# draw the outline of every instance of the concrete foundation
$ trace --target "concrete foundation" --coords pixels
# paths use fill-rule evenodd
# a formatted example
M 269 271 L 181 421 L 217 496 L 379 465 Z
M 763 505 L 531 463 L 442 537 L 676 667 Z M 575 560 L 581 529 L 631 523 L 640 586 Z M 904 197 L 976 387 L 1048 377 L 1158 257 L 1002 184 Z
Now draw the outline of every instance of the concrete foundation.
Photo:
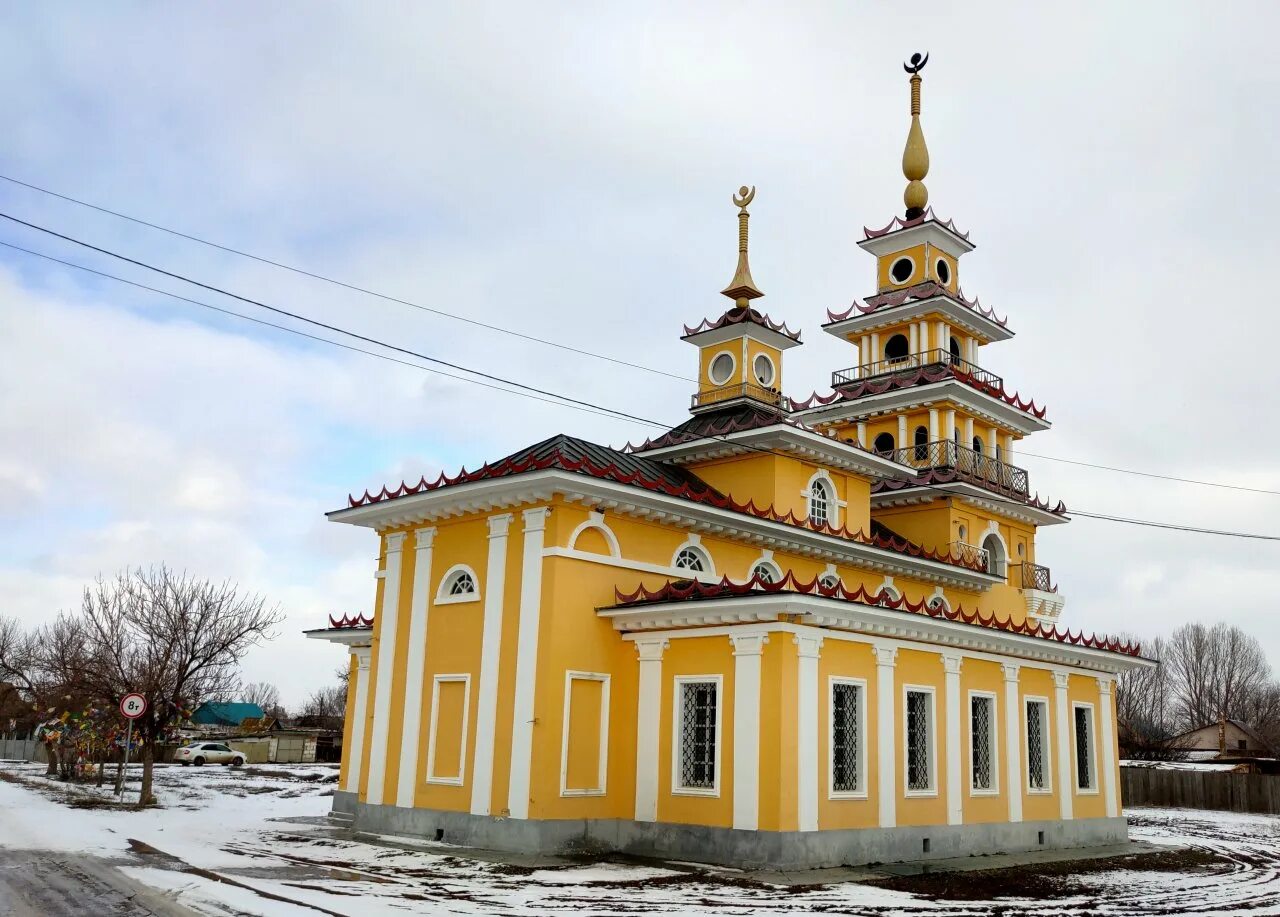
M 354 814 L 353 829 L 370 833 L 415 836 L 457 845 L 518 853 L 562 855 L 624 853 L 637 856 L 694 861 L 750 869 L 790 870 L 955 858 L 967 856 L 1114 845 L 1127 842 L 1127 822 L 1122 818 L 1109 818 L 837 830 L 810 832 L 747 831 L 691 825 L 612 820 L 519 820 L 472 815 L 468 813 L 358 803 L 350 793 L 334 793 L 334 811 Z
M 334 790 L 332 810 L 336 814 L 354 815 L 358 804 L 358 798 L 357 794 L 351 792 Z

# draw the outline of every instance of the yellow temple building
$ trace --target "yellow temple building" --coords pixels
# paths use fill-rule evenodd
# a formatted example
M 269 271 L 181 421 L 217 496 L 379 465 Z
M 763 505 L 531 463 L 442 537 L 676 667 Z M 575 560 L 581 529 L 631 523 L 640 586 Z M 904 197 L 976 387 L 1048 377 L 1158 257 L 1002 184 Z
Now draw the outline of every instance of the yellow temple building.
M 960 260 L 975 248 L 968 236 L 927 208 L 928 155 L 920 122 L 921 57 L 910 61 L 911 123 L 904 157 L 906 212 L 858 243 L 875 261 L 875 294 L 830 317 L 823 330 L 849 343 L 852 367 L 833 372 L 831 393 L 798 400 L 782 395 L 785 356 L 801 336 L 756 309 L 760 291 L 748 263 L 749 188 L 738 193 L 739 265 L 724 293 L 734 304 L 720 316 L 686 328 L 683 339 L 698 348 L 698 383 L 687 422 L 641 445 L 615 449 L 559 435 L 474 470 L 351 498 L 330 520 L 372 529 L 380 540 L 374 617 L 339 618 L 307 635 L 346 646 L 351 668 L 340 783 L 333 805 L 363 831 L 414 835 L 490 849 L 553 852 L 613 851 L 735 865 L 803 868 L 1117 843 L 1127 838 L 1119 797 L 1114 683 L 1119 672 L 1148 663 L 1135 646 L 1060 628 L 1064 599 L 1036 552 L 1037 529 L 1067 522 L 1066 508 L 1039 498 L 1014 460 L 1024 437 L 1049 427 L 1045 410 L 984 367 L 987 346 L 1012 338 L 1007 322 L 960 291 Z

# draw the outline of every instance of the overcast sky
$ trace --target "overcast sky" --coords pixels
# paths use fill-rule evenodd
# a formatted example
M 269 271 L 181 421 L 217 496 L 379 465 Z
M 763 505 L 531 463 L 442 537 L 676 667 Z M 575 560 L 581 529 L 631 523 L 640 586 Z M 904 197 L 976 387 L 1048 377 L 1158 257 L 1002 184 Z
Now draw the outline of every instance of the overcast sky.
M 0 173 L 429 306 L 684 376 L 694 375 L 695 350 L 679 340 L 681 324 L 722 312 L 735 258 L 734 189 L 753 184 L 752 266 L 767 312 L 803 330 L 805 345 L 786 354 L 785 390 L 803 397 L 853 361 L 852 349 L 819 330 L 826 311 L 873 293 L 872 259 L 854 246 L 864 225 L 881 225 L 900 210 L 908 90 L 901 61 L 926 49 L 923 125 L 931 154 L 930 201 L 979 245 L 959 268 L 964 291 L 1008 316 L 1017 338 L 985 349 L 982 363 L 1048 408 L 1055 428 L 1023 444 L 1034 490 L 1089 511 L 1280 536 L 1280 497 L 1155 481 L 1048 461 L 1051 456 L 1280 491 L 1276 313 L 1278 104 L 1275 4 L 912 5 L 892 4 L 314 4 L 14 4 L 0 27 Z M 276 682 L 291 705 L 330 680 L 342 654 L 299 635 L 333 612 L 371 611 L 377 543 L 372 533 L 324 521 L 349 493 L 493 459 L 558 431 L 616 445 L 654 430 L 520 398 L 332 348 L 0 249 L 0 610 L 37 623 L 78 604 L 81 588 L 100 572 L 158 562 L 239 583 L 280 603 L 288 616 L 276 640 L 248 657 L 245 677 Z M 337 288 L 165 235 L 0 181 L 0 210 L 269 302 L 459 363 L 499 372 L 672 424 L 685 418 L 691 382 L 568 353 Z M 1062 586 L 1070 627 L 1155 635 L 1190 620 L 1231 620 L 1261 637 L 1280 669 L 1276 576 L 1280 544 L 1161 531 L 1084 519 L 1042 533 L 1038 555 Z M 6 223 L 0 239 L 227 306 L 217 299 Z

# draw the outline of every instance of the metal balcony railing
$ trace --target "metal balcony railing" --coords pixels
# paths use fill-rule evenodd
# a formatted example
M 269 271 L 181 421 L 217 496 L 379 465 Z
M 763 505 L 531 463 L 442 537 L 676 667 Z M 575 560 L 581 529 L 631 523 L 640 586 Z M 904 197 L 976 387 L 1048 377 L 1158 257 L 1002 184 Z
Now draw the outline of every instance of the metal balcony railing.
M 745 397 L 776 406 L 781 404 L 782 395 L 780 391 L 749 383 L 739 383 L 700 391 L 692 396 L 692 408 L 703 407 Z
M 1005 495 L 1026 499 L 1029 494 L 1028 474 L 1026 470 L 1009 464 L 951 440 L 940 440 L 894 450 L 886 454 L 894 461 L 921 470 L 953 470 L 962 480 Z
M 960 371 L 972 377 L 980 383 L 1000 386 L 1004 384 L 1001 377 L 947 350 L 931 349 L 897 358 L 880 360 L 837 371 L 832 374 L 832 387 L 836 388 L 871 379 L 880 378 L 927 367 L 942 367 Z
M 1010 564 L 1010 579 L 1012 585 L 1025 589 L 1034 589 L 1046 592 L 1057 592 L 1057 587 L 1051 581 L 1050 568 L 1036 564 L 1028 563 Z
M 989 563 L 987 550 L 975 545 L 960 541 L 948 543 L 947 548 L 952 555 L 957 557 L 967 564 L 972 564 L 980 565 L 983 569 L 987 569 Z

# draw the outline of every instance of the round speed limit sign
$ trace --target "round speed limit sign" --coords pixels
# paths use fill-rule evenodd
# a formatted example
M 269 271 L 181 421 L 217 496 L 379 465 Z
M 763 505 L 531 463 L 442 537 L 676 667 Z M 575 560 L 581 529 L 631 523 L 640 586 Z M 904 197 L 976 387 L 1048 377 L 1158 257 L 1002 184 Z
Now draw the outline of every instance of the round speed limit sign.
M 136 693 L 131 693 L 126 695 L 121 699 L 120 706 L 120 711 L 123 716 L 131 720 L 139 718 L 146 712 L 147 706 L 147 702 L 143 695 Z

